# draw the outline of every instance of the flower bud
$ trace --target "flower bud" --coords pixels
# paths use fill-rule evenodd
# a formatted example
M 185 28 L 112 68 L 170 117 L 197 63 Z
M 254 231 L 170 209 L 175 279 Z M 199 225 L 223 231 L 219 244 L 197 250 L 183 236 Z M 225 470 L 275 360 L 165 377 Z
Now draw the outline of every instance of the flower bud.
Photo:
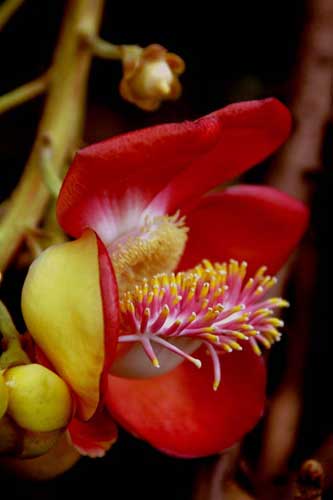
M 67 425 L 71 417 L 72 411 L 72 400 L 70 392 L 66 384 L 60 377 L 50 370 L 39 364 L 30 364 L 10 368 L 4 374 L 5 381 L 9 391 L 9 399 L 7 413 L 21 427 L 28 430 L 36 432 L 48 432 L 63 428 Z
M 1 372 L 0 373 L 0 419 L 2 418 L 5 413 L 7 409 L 8 403 L 8 389 L 5 383 L 4 377 L 3 376 Z
M 144 49 L 136 46 L 123 46 L 123 67 L 124 71 L 123 78 L 120 84 L 120 92 L 123 98 L 135 104 L 142 109 L 149 111 L 157 110 L 163 100 L 175 100 L 181 95 L 181 86 L 177 77 L 184 71 L 185 66 L 183 60 L 175 54 L 170 53 L 163 47 L 154 43 Z

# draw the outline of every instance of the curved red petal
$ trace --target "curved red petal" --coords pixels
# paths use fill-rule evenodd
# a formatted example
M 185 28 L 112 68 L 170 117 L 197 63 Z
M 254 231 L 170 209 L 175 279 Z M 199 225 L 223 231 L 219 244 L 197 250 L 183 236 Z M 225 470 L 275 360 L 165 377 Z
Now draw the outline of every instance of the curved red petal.
M 110 223 L 115 212 L 132 209 L 137 205 L 140 212 L 177 172 L 202 154 L 216 142 L 218 135 L 218 124 L 213 116 L 203 121 L 187 122 L 176 124 L 165 124 L 144 129 L 113 137 L 107 140 L 83 149 L 77 153 L 64 181 L 59 197 L 57 207 L 58 218 L 63 228 L 73 236 L 78 236 L 86 226 L 95 228 L 100 235 L 98 228 L 101 217 L 110 217 Z
M 99 278 L 101 290 L 102 304 L 104 323 L 104 344 L 105 348 L 104 359 L 104 366 L 101 378 L 101 395 L 100 404 L 103 404 L 104 394 L 107 381 L 107 376 L 116 353 L 119 333 L 120 316 L 119 307 L 118 288 L 115 273 L 108 252 L 101 240 L 97 237 L 99 267 Z
M 87 455 L 93 458 L 96 457 L 102 457 L 117 439 L 117 428 L 114 422 L 108 414 L 104 411 L 98 411 L 87 423 L 74 418 L 70 423 L 67 429 L 69 433 L 72 445 L 78 450 L 81 455 Z
M 160 204 L 163 200 L 167 200 L 166 208 L 169 214 L 181 208 L 186 212 L 186 206 L 192 204 L 199 197 L 213 188 L 239 175 L 247 169 L 260 162 L 275 151 L 288 137 L 291 127 L 291 116 L 287 108 L 276 99 L 270 98 L 265 100 L 236 103 L 203 118 L 203 120 L 208 119 L 212 116 L 218 121 L 220 129 L 218 141 L 203 155 L 199 157 L 186 168 L 179 173 L 152 202 L 152 206 Z
M 111 413 L 125 429 L 162 451 L 171 455 L 187 458 L 204 456 L 216 453 L 232 445 L 253 427 L 262 414 L 265 396 L 265 369 L 263 359 L 255 355 L 247 346 L 243 351 L 224 355 L 221 363 L 222 371 L 222 383 L 215 393 L 212 388 L 213 376 L 211 364 L 204 351 L 195 354 L 205 360 L 200 371 L 190 363 L 184 362 L 178 368 L 163 376 L 145 380 L 132 380 L 109 376 L 109 385 L 106 402 Z
M 307 227 L 308 217 L 308 210 L 305 205 L 293 198 L 273 188 L 253 185 L 239 185 L 225 190 L 225 191 L 202 198 L 196 207 L 187 217 L 187 224 L 190 228 L 188 242 L 183 256 L 179 265 L 179 269 L 188 269 L 194 266 L 204 258 L 217 262 L 227 261 L 231 258 L 241 261 L 246 260 L 249 265 L 249 273 L 254 272 L 263 265 L 267 265 L 270 273 L 276 273 L 286 260 L 299 241 Z
M 194 198 L 232 177 L 261 160 L 277 148 L 286 138 L 290 129 L 290 115 L 287 109 L 275 99 L 236 103 L 193 122 L 157 126 L 122 135 L 88 147 L 78 153 L 66 177 L 59 197 L 57 211 L 60 224 L 72 236 L 79 236 L 85 227 L 92 227 L 105 241 L 113 238 L 112 227 L 122 223 L 136 225 L 135 220 L 152 201 L 151 211 L 155 213 L 172 213 Z M 134 221 L 128 220 L 131 215 Z

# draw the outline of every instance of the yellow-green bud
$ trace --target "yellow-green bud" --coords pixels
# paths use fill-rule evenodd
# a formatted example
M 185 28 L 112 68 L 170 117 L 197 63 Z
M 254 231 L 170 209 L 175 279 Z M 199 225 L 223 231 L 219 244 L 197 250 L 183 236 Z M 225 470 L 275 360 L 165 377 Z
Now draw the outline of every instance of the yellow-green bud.
M 70 392 L 65 382 L 55 373 L 41 365 L 37 364 L 30 364 L 9 368 L 4 374 L 5 381 L 9 391 L 9 399 L 7 412 L 20 427 L 37 432 L 48 432 L 60 429 L 66 426 L 70 419 L 72 410 L 72 400 Z
M 2 418 L 5 413 L 7 409 L 8 403 L 8 390 L 3 376 L 1 372 L 0 375 L 0 419 Z

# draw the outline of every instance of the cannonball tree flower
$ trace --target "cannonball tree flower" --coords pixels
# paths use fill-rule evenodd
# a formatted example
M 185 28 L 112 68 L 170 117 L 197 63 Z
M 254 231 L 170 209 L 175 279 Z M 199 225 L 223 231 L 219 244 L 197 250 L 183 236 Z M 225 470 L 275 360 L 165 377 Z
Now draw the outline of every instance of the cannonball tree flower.
M 231 105 L 193 122 L 166 124 L 121 135 L 88 147 L 78 152 L 63 184 L 57 207 L 59 223 L 76 240 L 47 249 L 31 266 L 23 289 L 22 308 L 27 326 L 37 345 L 76 395 L 78 412 L 82 419 L 90 419 L 101 405 L 106 405 L 113 417 L 126 429 L 164 452 L 181 457 L 196 457 L 218 452 L 234 443 L 253 427 L 262 414 L 265 400 L 265 368 L 259 346 L 268 346 L 279 338 L 282 322 L 274 316 L 274 309 L 288 305 L 282 299 L 265 296 L 276 280 L 272 276 L 286 260 L 304 232 L 307 222 L 307 210 L 300 202 L 272 188 L 256 186 L 235 186 L 210 194 L 212 189 L 240 174 L 272 153 L 288 136 L 291 121 L 288 110 L 274 98 Z

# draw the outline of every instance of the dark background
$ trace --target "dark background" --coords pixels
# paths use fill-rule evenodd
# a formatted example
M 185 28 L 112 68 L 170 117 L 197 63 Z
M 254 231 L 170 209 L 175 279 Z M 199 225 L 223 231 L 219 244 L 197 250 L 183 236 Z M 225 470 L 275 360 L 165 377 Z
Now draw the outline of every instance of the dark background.
M 101 33 L 104 38 L 115 43 L 135 43 L 144 46 L 154 42 L 159 43 L 183 57 L 187 66 L 186 72 L 181 79 L 185 91 L 180 101 L 164 104 L 159 112 L 146 114 L 120 99 L 117 88 L 122 73 L 119 62 L 97 60 L 93 61 L 89 89 L 89 101 L 84 142 L 90 143 L 104 138 L 115 133 L 157 123 L 191 118 L 205 114 L 230 102 L 273 95 L 287 102 L 290 91 L 290 79 L 296 64 L 300 39 L 306 20 L 306 0 L 257 1 L 183 2 L 179 0 L 150 4 L 143 2 L 112 2 L 108 0 L 106 4 Z M 101 495 L 113 498 L 131 498 L 187 500 L 191 498 L 193 482 L 199 467 L 213 459 L 193 460 L 175 460 L 161 454 L 122 432 L 118 442 L 104 459 L 91 460 L 85 457 L 68 473 L 55 481 L 34 485 L 0 477 L 0 483 L 9 485 L 11 498 L 55 499 L 69 494 L 68 488 L 74 488 L 71 494 L 84 499 Z M 0 34 L 0 58 L 1 64 L 0 95 L 41 74 L 50 63 L 65 4 L 62 0 L 28 0 Z M 1 170 L 0 193 L 1 200 L 7 198 L 17 183 L 33 140 L 43 102 L 43 98 L 39 98 L 0 117 L 0 154 Z M 316 236 L 322 256 L 323 268 L 329 261 L 332 245 L 328 246 L 328 232 L 327 218 L 332 180 L 331 174 L 325 174 L 316 196 Z M 1 295 L 17 318 L 18 324 L 22 327 L 19 311 L 19 300 L 23 277 L 15 271 L 8 271 Z M 321 292 L 327 288 L 327 277 L 319 275 L 318 283 L 319 297 L 317 312 L 323 327 L 329 309 L 328 300 Z M 262 170 L 257 167 L 248 177 L 249 181 L 260 180 Z

